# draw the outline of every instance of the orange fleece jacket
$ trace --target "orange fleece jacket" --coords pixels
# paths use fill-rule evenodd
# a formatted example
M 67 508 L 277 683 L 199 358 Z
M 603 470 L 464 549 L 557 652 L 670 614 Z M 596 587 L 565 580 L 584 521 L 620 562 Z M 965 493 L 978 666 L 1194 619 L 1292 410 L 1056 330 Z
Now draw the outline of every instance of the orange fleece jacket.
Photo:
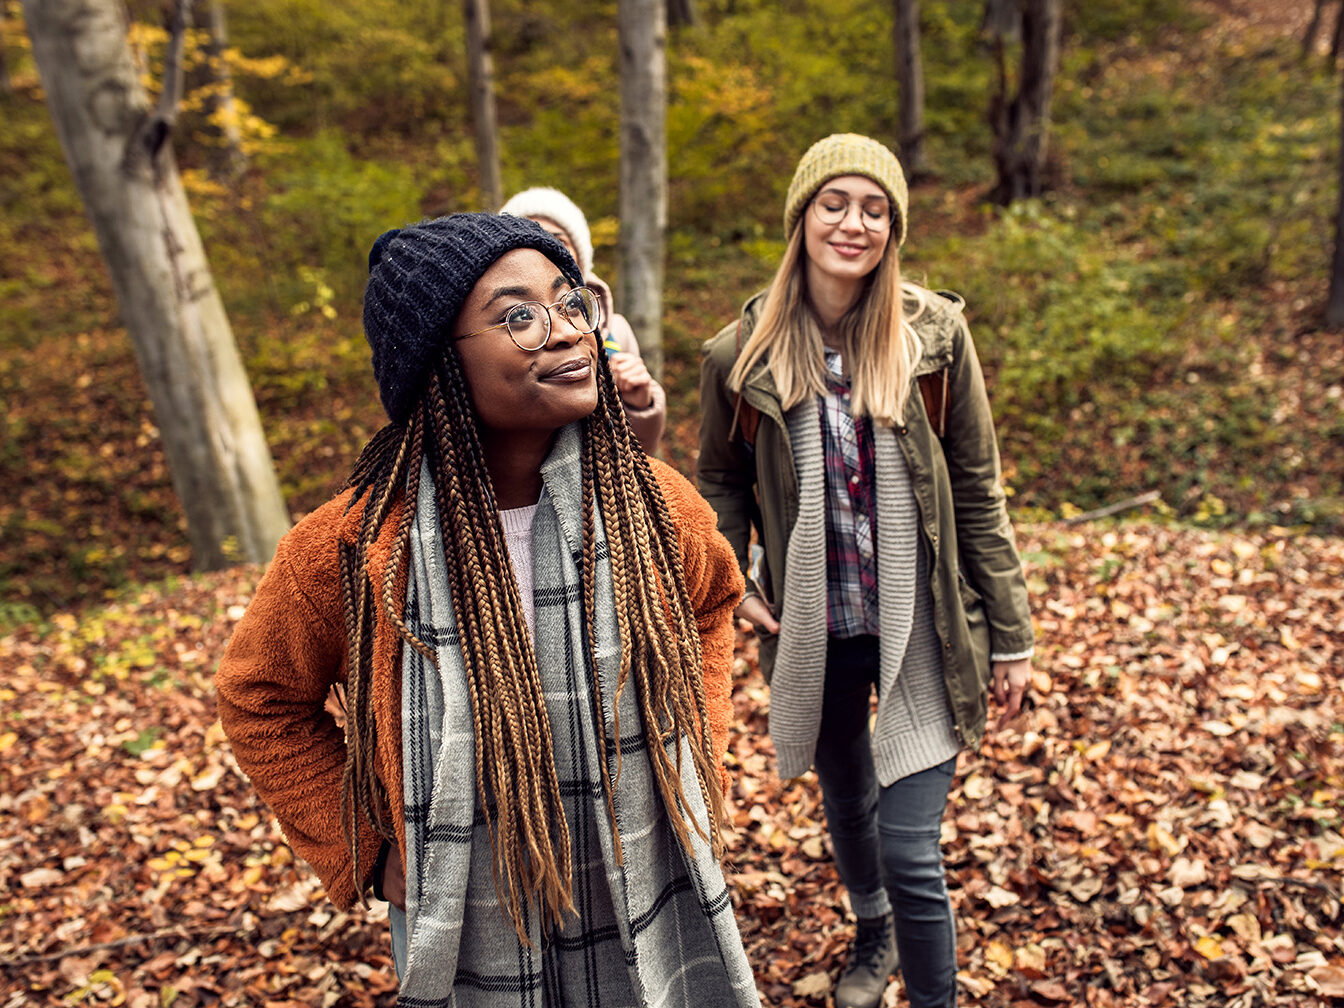
M 219 715 L 238 762 L 276 815 L 291 847 L 315 869 L 332 901 L 342 908 L 352 905 L 368 887 L 380 841 L 370 822 L 361 821 L 359 888 L 341 826 L 341 782 L 346 756 L 343 732 L 323 706 L 331 685 L 345 682 L 347 659 L 338 542 L 356 543 L 361 507 L 346 510 L 352 490 L 315 510 L 284 537 L 246 613 L 235 629 L 216 676 Z M 652 458 L 648 459 L 668 504 L 681 549 L 688 593 L 696 615 L 704 657 L 703 678 L 715 754 L 722 769 L 732 715 L 733 614 L 744 584 L 735 555 L 717 528 L 716 516 L 694 487 L 672 468 Z M 373 704 L 378 735 L 375 765 L 388 796 L 402 859 L 406 864 L 401 741 L 401 638 L 380 607 L 374 633 Z M 396 504 L 369 556 L 373 584 L 379 587 L 390 558 L 402 502 Z M 397 580 L 397 605 L 404 601 L 406 575 L 404 562 Z

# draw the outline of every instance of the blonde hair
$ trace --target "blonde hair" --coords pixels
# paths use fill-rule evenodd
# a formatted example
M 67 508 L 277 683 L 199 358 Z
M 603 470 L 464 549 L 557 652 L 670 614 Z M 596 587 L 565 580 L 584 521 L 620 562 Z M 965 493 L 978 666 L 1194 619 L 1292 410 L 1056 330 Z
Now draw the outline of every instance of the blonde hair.
M 912 377 L 921 352 L 921 343 L 910 322 L 923 313 L 927 304 L 923 288 L 902 281 L 897 245 L 889 235 L 887 248 L 857 302 L 842 317 L 837 325 L 851 379 L 851 412 L 855 417 L 866 415 L 883 427 L 899 426 L 910 393 Z M 826 388 L 823 344 L 820 326 L 807 300 L 806 259 L 802 224 L 794 225 L 784 256 L 769 287 L 757 323 L 744 344 L 727 381 L 730 391 L 740 391 L 750 370 L 763 359 L 772 373 L 784 410 L 823 394 Z M 908 295 L 917 302 L 917 308 L 907 319 L 902 298 Z

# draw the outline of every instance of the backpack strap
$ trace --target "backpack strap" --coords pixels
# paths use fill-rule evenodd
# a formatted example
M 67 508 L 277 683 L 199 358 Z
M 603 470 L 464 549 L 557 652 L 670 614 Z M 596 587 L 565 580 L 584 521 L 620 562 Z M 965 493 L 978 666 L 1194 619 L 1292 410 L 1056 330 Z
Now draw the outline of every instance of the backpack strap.
M 930 423 L 936 436 L 941 439 L 945 434 L 949 387 L 949 375 L 950 367 L 944 367 L 938 371 L 920 375 L 917 380 L 922 400 Z

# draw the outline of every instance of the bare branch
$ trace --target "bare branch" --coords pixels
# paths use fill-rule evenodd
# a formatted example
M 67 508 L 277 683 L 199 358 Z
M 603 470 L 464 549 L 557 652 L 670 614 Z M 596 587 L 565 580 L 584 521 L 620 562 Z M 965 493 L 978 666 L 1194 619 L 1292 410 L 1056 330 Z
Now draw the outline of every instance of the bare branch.
M 170 38 L 165 60 L 164 80 L 157 108 L 147 125 L 143 138 L 147 150 L 151 158 L 157 154 L 174 128 L 184 88 L 184 76 L 183 58 L 187 29 L 191 26 L 192 12 L 192 0 L 177 0 L 170 25 Z
M 1078 524 L 1119 513 L 1123 511 L 1160 501 L 1160 491 L 1152 490 L 1099 508 L 1093 509 L 1065 519 L 1065 524 Z

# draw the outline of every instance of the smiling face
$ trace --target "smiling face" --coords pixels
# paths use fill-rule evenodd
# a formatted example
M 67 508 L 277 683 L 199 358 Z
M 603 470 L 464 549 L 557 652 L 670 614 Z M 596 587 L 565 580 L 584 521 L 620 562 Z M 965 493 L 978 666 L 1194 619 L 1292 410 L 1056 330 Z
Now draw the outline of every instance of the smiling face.
M 878 231 L 870 231 L 863 225 L 864 206 L 889 201 L 886 192 L 880 185 L 864 176 L 846 175 L 826 180 L 802 214 L 809 283 L 813 284 L 855 286 L 876 268 L 887 248 L 891 233 L 889 225 Z M 812 204 L 822 200 L 837 206 L 849 201 L 843 216 L 837 224 L 823 223 Z
M 597 343 L 594 335 L 581 333 L 555 310 L 551 311 L 551 335 L 543 349 L 524 352 L 511 339 L 505 327 L 489 328 L 503 321 L 506 311 L 524 301 L 534 301 L 550 306 L 572 287 L 554 263 L 534 249 L 517 249 L 504 254 L 478 279 L 453 326 L 454 345 L 480 422 L 482 442 L 493 443 L 533 435 L 549 439 L 559 428 L 591 414 L 597 407 Z

